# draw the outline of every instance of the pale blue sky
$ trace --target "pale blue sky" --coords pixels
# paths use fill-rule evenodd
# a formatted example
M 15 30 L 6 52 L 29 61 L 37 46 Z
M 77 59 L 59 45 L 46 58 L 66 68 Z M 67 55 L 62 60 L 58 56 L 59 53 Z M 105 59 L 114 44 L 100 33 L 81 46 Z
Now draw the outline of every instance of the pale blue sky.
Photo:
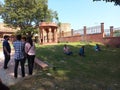
M 71 29 L 75 29 L 75 30 L 83 28 L 83 26 L 85 26 L 89 27 L 98 25 L 102 22 L 104 22 L 105 26 L 106 29 L 110 27 L 108 26 L 120 27 L 120 6 L 114 6 L 114 3 L 107 3 L 103 1 L 93 2 L 93 0 L 48 0 L 48 5 L 49 9 L 51 9 L 58 12 L 59 20 L 60 22 L 65 23 L 70 23 L 71 25 Z M 0 2 L 2 1 L 4 0 L 0 0 Z M 1 18 L 0 20 L 1 22 Z
M 50 10 L 51 9 L 58 12 L 59 20 L 61 22 L 65 23 L 69 23 L 71 24 L 71 28 L 76 30 L 78 29 L 82 29 L 84 25 L 89 27 L 98 25 L 102 22 L 104 22 L 105 26 L 106 29 L 110 27 L 108 26 L 120 27 L 120 6 L 114 6 L 114 3 L 107 3 L 102 1 L 94 2 L 92 1 L 94 0 L 48 0 L 48 5 Z

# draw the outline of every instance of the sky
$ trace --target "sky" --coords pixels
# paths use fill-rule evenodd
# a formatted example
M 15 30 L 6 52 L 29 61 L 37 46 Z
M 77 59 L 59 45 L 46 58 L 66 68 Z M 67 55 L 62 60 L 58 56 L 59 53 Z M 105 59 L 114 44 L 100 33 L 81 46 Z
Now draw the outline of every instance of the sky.
M 71 25 L 71 29 L 78 30 L 78 29 L 82 29 L 84 25 L 85 26 L 89 27 L 93 26 L 96 26 L 103 22 L 105 27 L 105 29 L 109 29 L 110 26 L 114 26 L 116 28 L 120 27 L 120 6 L 115 6 L 114 3 L 107 3 L 104 1 L 93 2 L 93 0 L 48 0 L 48 8 L 54 10 L 52 11 L 57 11 L 59 19 L 60 22 L 63 23 L 70 23 Z
M 78 30 L 78 29 L 82 29 L 84 25 L 85 26 L 89 27 L 93 26 L 96 26 L 103 22 L 105 26 L 105 29 L 109 29 L 110 26 L 114 26 L 116 28 L 120 27 L 120 6 L 115 6 L 114 3 L 107 3 L 104 1 L 93 2 L 93 0 L 48 0 L 48 8 L 54 10 L 52 11 L 57 11 L 59 19 L 60 22 L 63 23 L 70 23 L 71 25 L 71 29 Z M 1 18 L 0 17 L 0 22 L 2 22 Z M 5 0 L 0 0 L 0 2 L 3 1 Z

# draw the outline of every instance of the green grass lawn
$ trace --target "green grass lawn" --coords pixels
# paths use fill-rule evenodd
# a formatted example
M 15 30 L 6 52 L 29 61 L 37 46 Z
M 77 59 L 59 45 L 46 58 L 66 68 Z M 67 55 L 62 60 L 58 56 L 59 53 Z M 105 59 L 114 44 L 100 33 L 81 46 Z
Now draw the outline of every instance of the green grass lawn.
M 101 45 L 102 51 L 100 52 L 96 52 L 94 51 L 94 47 L 95 43 L 91 43 L 87 44 L 83 43 L 67 43 L 72 51 L 73 51 L 73 55 L 69 56 L 65 55 L 63 52 L 63 47 L 64 43 L 56 45 L 37 46 L 37 50 L 36 57 L 41 58 L 39 59 L 43 60 L 48 63 L 51 67 L 55 67 L 55 71 L 51 68 L 45 71 L 38 69 L 34 71 L 36 71 L 36 75 L 30 78 L 23 80 L 25 81 L 20 82 L 15 85 L 10 87 L 11 89 L 12 90 L 120 90 L 120 48 L 108 48 L 104 46 Z M 85 57 L 80 57 L 78 54 L 79 48 L 82 46 L 80 45 L 85 45 Z

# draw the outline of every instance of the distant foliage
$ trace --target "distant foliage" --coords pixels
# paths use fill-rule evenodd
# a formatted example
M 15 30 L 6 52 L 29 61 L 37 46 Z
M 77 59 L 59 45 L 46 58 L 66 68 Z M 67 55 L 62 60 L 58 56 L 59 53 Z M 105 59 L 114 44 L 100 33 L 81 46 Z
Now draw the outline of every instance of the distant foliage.
M 113 36 L 118 37 L 120 37 L 120 30 L 118 30 L 114 32 Z
M 110 2 L 114 2 L 116 6 L 117 5 L 120 5 L 120 0 L 92 0 L 95 1 L 103 1 Z

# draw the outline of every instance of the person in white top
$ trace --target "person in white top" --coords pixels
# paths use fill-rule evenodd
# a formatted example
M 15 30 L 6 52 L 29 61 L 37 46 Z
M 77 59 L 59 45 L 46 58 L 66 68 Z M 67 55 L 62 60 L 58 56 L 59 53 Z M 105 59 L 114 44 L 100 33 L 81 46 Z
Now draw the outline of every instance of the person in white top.
M 33 41 L 31 36 L 29 36 L 28 38 L 27 36 L 25 47 L 25 52 L 27 55 L 28 63 L 29 75 L 32 75 L 34 66 L 35 52 L 35 45 Z
M 65 44 L 63 48 L 63 50 L 66 55 L 70 55 L 73 54 L 72 51 L 70 51 L 69 47 Z

